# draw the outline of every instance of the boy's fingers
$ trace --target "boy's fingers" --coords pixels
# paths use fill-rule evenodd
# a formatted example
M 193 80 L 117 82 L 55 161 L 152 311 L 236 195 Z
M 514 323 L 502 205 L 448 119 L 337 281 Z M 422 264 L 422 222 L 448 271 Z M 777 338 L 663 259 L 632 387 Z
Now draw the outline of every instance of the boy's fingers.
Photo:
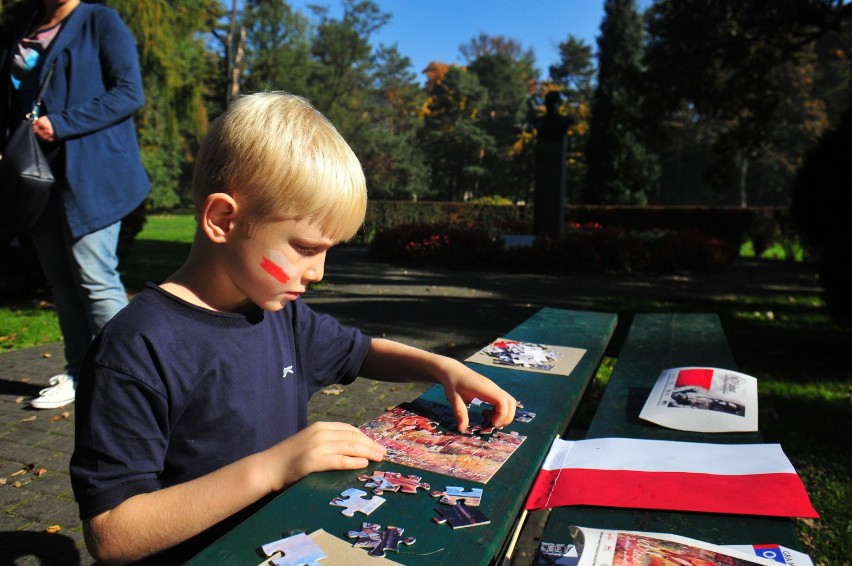
M 353 430 L 347 432 L 344 439 L 345 445 L 342 455 L 346 456 L 363 457 L 375 461 L 381 461 L 386 453 L 386 449 L 380 444 L 366 435 L 361 431 L 353 427 Z
M 333 469 L 345 470 L 366 468 L 369 464 L 369 460 L 365 458 L 354 457 L 350 456 L 340 455 L 338 459 L 337 464 Z
M 506 395 L 503 399 L 490 401 L 494 408 L 491 415 L 491 424 L 496 427 L 503 427 L 509 425 L 514 419 L 516 410 L 517 402 L 513 397 Z
M 458 424 L 458 431 L 461 433 L 467 433 L 469 422 L 469 418 L 467 406 L 459 395 L 453 395 L 451 400 L 452 408 Z

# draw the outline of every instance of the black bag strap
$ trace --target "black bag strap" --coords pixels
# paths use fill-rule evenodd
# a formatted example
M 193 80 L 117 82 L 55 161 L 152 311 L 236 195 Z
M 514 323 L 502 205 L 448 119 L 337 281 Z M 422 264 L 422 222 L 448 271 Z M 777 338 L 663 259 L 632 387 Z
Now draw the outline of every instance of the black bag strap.
M 43 96 L 50 81 L 57 62 L 55 59 L 49 68 L 37 97 L 33 104 L 32 110 L 26 115 L 26 119 L 30 121 L 35 121 L 38 116 L 38 112 L 43 100 Z

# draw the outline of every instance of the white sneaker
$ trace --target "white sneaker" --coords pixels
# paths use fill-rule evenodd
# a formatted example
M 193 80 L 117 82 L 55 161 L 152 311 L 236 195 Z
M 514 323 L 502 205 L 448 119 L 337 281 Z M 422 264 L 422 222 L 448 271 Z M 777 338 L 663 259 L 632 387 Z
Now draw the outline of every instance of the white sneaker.
M 75 401 L 75 383 L 73 377 L 67 374 L 58 374 L 49 379 L 50 387 L 41 390 L 38 397 L 34 399 L 30 402 L 30 406 L 37 409 L 48 409 L 59 408 Z

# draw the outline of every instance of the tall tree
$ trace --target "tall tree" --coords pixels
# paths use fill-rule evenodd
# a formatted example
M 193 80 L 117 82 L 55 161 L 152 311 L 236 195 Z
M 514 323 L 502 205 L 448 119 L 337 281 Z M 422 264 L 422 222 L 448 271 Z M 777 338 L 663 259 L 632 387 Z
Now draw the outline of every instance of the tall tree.
M 647 58 L 650 80 L 654 86 L 655 106 L 659 111 L 670 111 L 688 103 L 716 131 L 714 147 L 717 157 L 713 164 L 713 177 L 718 180 L 733 179 L 738 191 L 738 202 L 743 205 L 749 202 L 748 180 L 753 166 L 785 145 L 791 129 L 800 132 L 811 132 L 815 118 L 810 111 L 802 112 L 802 108 L 815 108 L 810 102 L 803 106 L 802 94 L 789 89 L 790 81 L 808 67 L 808 46 L 825 34 L 841 29 L 844 20 L 852 16 L 852 5 L 838 0 L 742 0 L 738 2 L 715 2 L 707 0 L 657 0 L 649 11 L 648 23 L 649 35 Z M 804 147 L 799 147 L 799 157 L 788 155 L 788 159 L 799 160 Z
M 503 54 L 524 65 L 534 74 L 535 54 L 533 49 L 525 49 L 518 41 L 501 35 L 494 36 L 481 33 L 465 44 L 460 45 L 459 49 L 466 62 L 471 63 L 482 56 Z
M 643 28 L 634 0 L 605 0 L 605 14 L 598 43 L 599 57 L 598 84 L 595 93 L 586 155 L 588 168 L 584 198 L 585 202 L 595 204 L 644 204 L 657 179 L 658 165 L 655 155 L 650 152 L 645 143 L 641 111 L 643 97 L 642 78 Z
M 346 125 L 353 117 L 358 104 L 353 98 L 362 97 L 369 80 L 372 50 L 370 37 L 390 20 L 390 14 L 382 12 L 376 4 L 368 0 L 343 0 L 343 15 L 341 19 L 332 18 L 325 7 L 310 6 L 318 20 L 311 44 L 311 54 L 315 62 L 309 82 L 311 99 L 320 111 L 327 115 L 340 128 L 346 131 Z
M 592 81 L 595 75 L 595 69 L 592 60 L 592 48 L 573 35 L 569 35 L 566 41 L 559 43 L 558 47 L 560 59 L 558 63 L 549 67 L 550 79 L 561 86 L 564 94 L 571 101 L 581 103 L 590 101 L 593 93 Z
M 596 74 L 596 69 L 593 60 L 592 48 L 570 34 L 565 42 L 560 42 L 558 48 L 560 58 L 558 64 L 549 66 L 550 84 L 543 85 L 545 90 L 558 90 L 562 92 L 564 100 L 561 112 L 571 117 L 574 123 L 568 131 L 567 191 L 568 202 L 579 202 L 581 198 L 580 193 L 585 183 L 587 166 L 585 159 L 591 113 L 591 106 L 594 93 L 593 81 Z M 539 107 L 536 111 L 540 114 L 544 112 L 540 95 L 537 99 Z
M 110 5 L 120 13 L 136 39 L 140 60 L 146 103 L 137 116 L 137 127 L 143 162 L 152 181 L 151 203 L 156 207 L 171 207 L 189 202 L 185 181 L 191 169 L 191 159 L 207 125 L 207 113 L 204 98 L 207 93 L 205 89 L 213 74 L 205 45 L 200 37 L 208 29 L 209 23 L 222 15 L 222 5 L 216 0 L 179 0 L 171 2 L 156 0 L 141 2 L 130 0 L 111 0 Z
M 302 95 L 308 92 L 308 82 L 314 64 L 310 52 L 309 22 L 306 16 L 292 10 L 286 0 L 246 0 L 243 18 L 243 26 L 246 31 L 246 54 L 243 87 L 246 91 L 253 92 L 269 90 L 282 90 Z
M 517 197 L 518 188 L 530 182 L 527 178 L 531 170 L 530 154 L 518 150 L 517 143 L 522 133 L 522 127 L 531 85 L 534 81 L 534 72 L 529 59 L 515 59 L 507 52 L 483 53 L 470 63 L 467 70 L 476 76 L 488 95 L 478 115 L 478 124 L 494 141 L 494 150 L 486 154 L 483 163 L 488 175 L 483 181 L 488 184 L 481 188 L 491 196 L 497 195 Z M 480 193 L 473 196 L 485 196 Z
M 355 145 L 355 150 L 362 162 L 371 198 L 392 199 L 411 199 L 427 195 L 427 168 L 416 137 L 423 121 L 416 110 L 423 104 L 424 93 L 416 82 L 416 75 L 412 72 L 410 59 L 400 55 L 396 46 L 389 47 L 381 45 L 373 56 L 374 67 L 371 77 L 370 91 L 374 94 L 364 119 L 365 124 Z
M 424 121 L 421 138 L 430 170 L 430 186 L 439 200 L 462 200 L 466 192 L 475 193 L 486 172 L 483 162 L 486 154 L 495 149 L 495 140 L 477 124 L 479 113 L 487 102 L 487 90 L 480 84 L 476 75 L 460 67 L 431 62 L 427 69 L 426 100 L 423 111 Z

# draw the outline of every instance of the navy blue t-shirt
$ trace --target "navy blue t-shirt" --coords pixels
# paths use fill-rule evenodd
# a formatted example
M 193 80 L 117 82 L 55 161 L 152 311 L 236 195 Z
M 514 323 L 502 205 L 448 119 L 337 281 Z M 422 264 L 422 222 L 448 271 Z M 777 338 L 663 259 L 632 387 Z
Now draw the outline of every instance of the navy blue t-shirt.
M 312 394 L 327 385 L 354 381 L 370 346 L 370 339 L 357 330 L 343 326 L 332 317 L 316 313 L 300 300 L 288 303 L 283 310 L 272 313 L 258 310 L 248 315 L 216 312 L 191 305 L 151 283 L 108 323 L 89 350 L 77 384 L 75 449 L 70 466 L 73 490 L 83 519 L 113 508 L 130 497 L 192 480 L 244 457 L 265 450 L 307 426 L 307 403 Z

